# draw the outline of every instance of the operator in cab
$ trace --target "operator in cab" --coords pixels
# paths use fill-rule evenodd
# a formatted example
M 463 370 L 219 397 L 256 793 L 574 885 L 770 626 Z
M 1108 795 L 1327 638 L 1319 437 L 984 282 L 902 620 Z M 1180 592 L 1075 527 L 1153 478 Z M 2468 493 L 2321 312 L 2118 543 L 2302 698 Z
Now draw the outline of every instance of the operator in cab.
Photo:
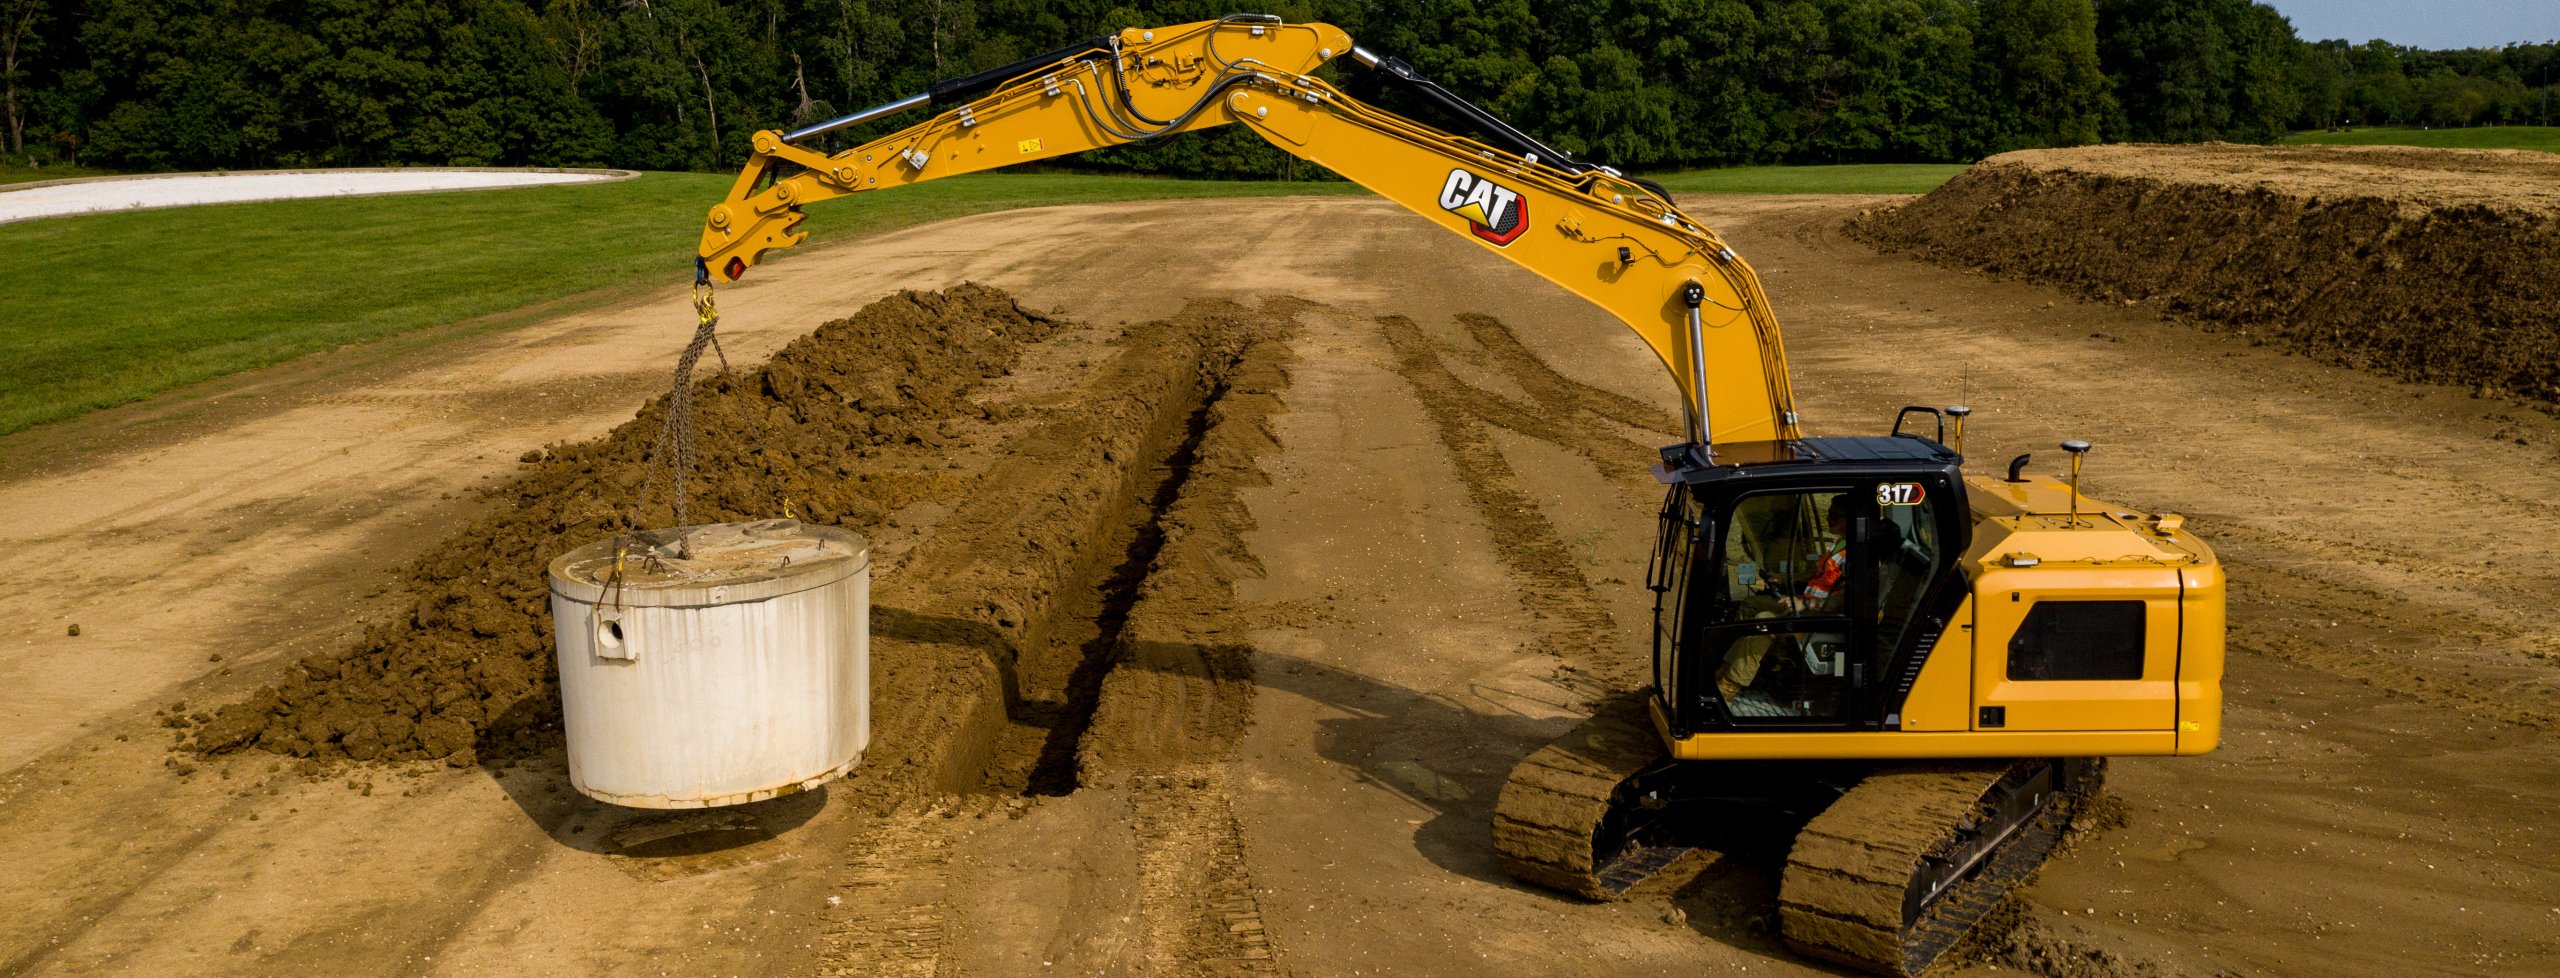
M 1818 561 L 1816 572 L 1798 595 L 1780 597 L 1781 604 L 1789 610 L 1801 614 L 1836 610 L 1834 598 L 1840 593 L 1846 579 L 1847 561 L 1847 536 L 1849 528 L 1848 495 L 1833 495 L 1827 506 L 1826 521 L 1827 535 L 1824 540 L 1827 551 Z
M 1824 507 L 1826 533 L 1819 538 L 1820 555 L 1813 565 L 1814 573 L 1792 592 L 1758 573 L 1760 562 L 1749 552 L 1763 547 L 1754 541 L 1766 534 L 1782 539 L 1795 535 L 1772 526 L 1757 533 L 1741 526 L 1728 540 L 1728 549 L 1745 551 L 1728 555 L 1728 566 L 1736 569 L 1737 582 L 1758 595 L 1736 602 L 1737 617 L 1763 618 L 1836 612 L 1846 585 L 1850 499 L 1846 494 L 1833 494 Z M 1777 640 L 1771 636 L 1752 636 L 1735 641 L 1727 650 L 1716 675 L 1717 686 L 1728 704 L 1734 703 L 1758 676 L 1767 651 Z M 1803 502 L 1802 496 L 1767 497 L 1771 503 L 1794 504 Z M 1778 516 L 1773 523 L 1801 527 L 1800 517 Z M 1738 520 L 1759 514 L 1737 513 Z

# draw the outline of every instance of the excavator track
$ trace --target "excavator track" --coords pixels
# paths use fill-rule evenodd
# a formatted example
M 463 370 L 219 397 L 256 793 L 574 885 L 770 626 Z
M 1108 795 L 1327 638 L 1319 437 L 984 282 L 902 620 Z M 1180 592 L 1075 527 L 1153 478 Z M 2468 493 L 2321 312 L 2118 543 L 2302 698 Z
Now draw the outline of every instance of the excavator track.
M 1689 850 L 1686 846 L 1660 844 L 1647 829 L 1663 812 L 1642 805 L 1632 789 L 1638 776 L 1662 763 L 1666 753 L 1647 713 L 1644 697 L 1630 695 L 1610 700 L 1591 718 L 1517 764 L 1502 792 L 1492 821 L 1495 847 L 1502 869 L 1515 879 L 1593 900 L 1611 900 Z
M 1781 934 L 1796 952 L 1896 978 L 1919 975 L 2043 863 L 2079 804 L 2098 790 L 2101 761 L 2039 761 L 1916 765 L 1879 770 L 1855 786 L 1808 823 L 1796 838 L 1781 884 Z

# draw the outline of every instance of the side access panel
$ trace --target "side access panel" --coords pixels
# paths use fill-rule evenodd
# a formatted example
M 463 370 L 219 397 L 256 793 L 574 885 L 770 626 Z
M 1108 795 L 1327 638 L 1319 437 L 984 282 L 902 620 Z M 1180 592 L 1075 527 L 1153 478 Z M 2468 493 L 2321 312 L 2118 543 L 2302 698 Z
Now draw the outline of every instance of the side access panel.
M 1982 574 L 1975 591 L 1973 729 L 2018 732 L 2051 731 L 2172 731 L 2177 725 L 2182 588 L 2175 569 L 2156 567 L 2099 568 L 2046 566 L 2041 568 L 1995 569 Z M 2138 613 L 2125 616 L 2138 636 L 2112 629 L 2092 639 L 2139 638 L 2138 669 L 2131 663 L 2107 678 L 2034 678 L 2013 675 L 2014 643 L 2040 603 L 2094 602 L 2113 610 L 2138 601 Z M 2082 666 L 2065 650 L 2053 657 L 2072 669 Z

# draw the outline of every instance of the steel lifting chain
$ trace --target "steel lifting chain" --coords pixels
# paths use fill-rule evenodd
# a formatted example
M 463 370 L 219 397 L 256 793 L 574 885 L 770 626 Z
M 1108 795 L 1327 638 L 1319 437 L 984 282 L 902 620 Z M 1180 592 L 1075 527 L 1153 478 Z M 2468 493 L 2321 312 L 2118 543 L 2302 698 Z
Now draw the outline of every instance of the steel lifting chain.
M 643 502 L 654 493 L 661 465 L 671 470 L 673 512 L 676 526 L 688 525 L 688 476 L 696 457 L 692 373 L 706 349 L 718 355 L 723 376 L 731 369 L 716 336 L 718 317 L 708 267 L 698 262 L 692 297 L 697 315 L 696 333 L 678 358 L 662 424 L 652 446 L 640 497 Z

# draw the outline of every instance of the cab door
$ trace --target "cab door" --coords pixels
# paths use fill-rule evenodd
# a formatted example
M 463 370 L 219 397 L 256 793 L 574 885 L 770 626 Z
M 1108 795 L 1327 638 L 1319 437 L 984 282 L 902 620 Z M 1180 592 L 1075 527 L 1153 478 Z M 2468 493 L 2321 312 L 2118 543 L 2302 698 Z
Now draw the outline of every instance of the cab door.
M 1692 726 L 1692 713 L 1681 708 L 1692 701 L 1683 694 L 1682 633 L 1689 621 L 1690 582 L 1696 575 L 1695 555 L 1701 548 L 1697 543 L 1706 532 L 1703 504 L 1686 484 L 1675 484 L 1668 490 L 1659 519 L 1657 543 L 1648 571 L 1647 585 L 1656 595 L 1653 620 L 1653 673 L 1655 694 L 1662 703 L 1676 733 L 1685 734 Z
M 1737 728 L 1838 728 L 1858 723 L 1872 712 L 1870 686 L 1876 676 L 1873 562 L 1859 530 L 1873 524 L 1872 488 L 1848 483 L 1750 490 L 1730 500 L 1692 561 L 1682 679 L 1688 700 Z

